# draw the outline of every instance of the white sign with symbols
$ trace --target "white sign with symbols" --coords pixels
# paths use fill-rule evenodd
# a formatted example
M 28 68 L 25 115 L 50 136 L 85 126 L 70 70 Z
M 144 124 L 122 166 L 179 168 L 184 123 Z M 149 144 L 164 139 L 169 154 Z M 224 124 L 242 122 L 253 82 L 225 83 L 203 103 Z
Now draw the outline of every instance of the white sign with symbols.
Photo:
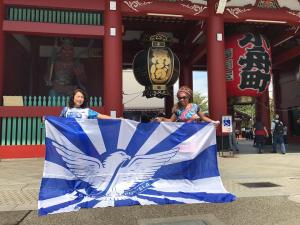
M 232 124 L 232 116 L 222 116 L 222 133 L 228 133 L 232 132 L 233 129 Z

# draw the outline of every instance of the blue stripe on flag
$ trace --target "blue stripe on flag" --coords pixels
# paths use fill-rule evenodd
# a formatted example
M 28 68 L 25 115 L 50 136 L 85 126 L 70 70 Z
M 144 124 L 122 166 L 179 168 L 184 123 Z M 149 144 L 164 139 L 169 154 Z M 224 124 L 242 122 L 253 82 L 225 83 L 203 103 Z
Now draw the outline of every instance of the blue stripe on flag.
M 156 173 L 153 178 L 170 179 L 183 179 L 196 180 L 198 179 L 219 176 L 219 173 L 217 165 L 216 150 L 217 150 L 216 145 L 212 145 L 199 154 L 195 159 L 181 162 L 164 166 L 159 170 Z
M 74 192 L 74 190 L 85 189 L 86 189 L 90 188 L 90 184 L 87 183 L 81 180 L 67 180 L 63 179 L 47 178 L 43 178 L 41 184 L 41 188 L 39 196 L 39 200 L 43 200 L 53 198 Z
M 179 192 L 160 192 L 153 190 L 148 190 L 143 193 L 138 195 L 139 198 L 142 198 L 162 204 L 169 204 L 170 199 L 167 198 L 176 198 L 189 199 L 207 202 L 214 203 L 218 203 L 231 202 L 237 199 L 236 198 L 235 196 L 229 193 L 222 193 L 214 194 L 216 193 L 196 192 L 191 193 Z M 184 201 L 181 201 L 177 200 L 177 203 L 184 203 Z M 164 198 L 160 198 L 156 196 L 164 196 Z
M 109 120 L 103 119 L 102 120 L 98 120 L 99 125 L 106 149 L 108 154 L 115 152 L 117 149 L 117 145 L 119 136 L 119 132 L 121 123 L 121 120 L 117 119 L 113 120 Z
M 69 201 L 59 204 L 49 207 L 45 208 L 40 208 L 38 213 L 40 214 L 38 215 L 45 215 L 50 214 L 62 208 L 64 208 L 70 205 L 72 205 L 78 203 L 83 200 L 84 196 L 80 195 L 81 196 L 77 196 L 77 198 L 73 200 Z M 74 210 L 77 208 L 72 209 Z M 77 209 L 79 209 L 78 207 Z
M 159 123 L 139 123 L 133 136 L 126 149 L 127 152 L 130 152 L 131 157 L 132 156 L 136 154 L 136 153 L 140 148 L 147 140 L 150 136 L 155 130 L 159 125 Z
M 65 162 L 62 158 L 60 154 L 58 154 L 57 150 L 56 152 L 56 148 L 52 145 L 52 140 L 46 137 L 45 140 L 45 144 L 47 148 L 46 154 L 45 157 L 46 160 L 57 164 L 64 167 L 64 168 L 68 169 L 68 168 Z
M 99 158 L 99 154 L 90 140 L 76 120 L 77 119 L 71 118 L 61 118 L 57 117 L 47 116 L 46 119 L 57 129 L 73 144 L 82 151 L 83 151 L 93 157 L 98 158 Z
M 182 204 L 182 202 L 175 200 L 170 199 L 165 196 L 163 197 L 158 195 L 156 196 L 150 197 L 148 196 L 138 195 L 138 198 L 148 200 L 155 203 L 156 204 L 162 204 L 160 205 L 167 204 Z
M 127 199 L 123 200 L 119 200 L 115 201 L 115 206 L 118 207 L 127 206 L 140 205 L 140 203 L 138 201 L 130 199 Z

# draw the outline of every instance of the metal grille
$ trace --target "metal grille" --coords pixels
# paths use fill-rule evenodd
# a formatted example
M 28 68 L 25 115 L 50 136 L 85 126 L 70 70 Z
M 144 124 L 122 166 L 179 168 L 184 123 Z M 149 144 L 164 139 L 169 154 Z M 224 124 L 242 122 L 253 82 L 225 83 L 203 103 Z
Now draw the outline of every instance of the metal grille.
M 273 187 L 277 187 L 281 186 L 270 182 L 255 182 L 253 183 L 240 183 L 240 184 L 249 188 L 260 188 Z

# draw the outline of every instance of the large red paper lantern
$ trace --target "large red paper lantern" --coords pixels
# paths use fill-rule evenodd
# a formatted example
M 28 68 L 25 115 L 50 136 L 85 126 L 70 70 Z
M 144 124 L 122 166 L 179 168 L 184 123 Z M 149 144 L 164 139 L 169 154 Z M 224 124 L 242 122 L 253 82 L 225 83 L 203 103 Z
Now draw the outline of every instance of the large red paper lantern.
M 226 40 L 225 48 L 226 48 L 225 54 L 226 60 L 226 71 L 227 91 L 228 97 L 241 96 L 258 96 L 265 92 L 270 84 L 272 72 L 271 67 L 271 52 L 269 42 L 260 34 L 247 33 L 243 34 L 230 37 Z

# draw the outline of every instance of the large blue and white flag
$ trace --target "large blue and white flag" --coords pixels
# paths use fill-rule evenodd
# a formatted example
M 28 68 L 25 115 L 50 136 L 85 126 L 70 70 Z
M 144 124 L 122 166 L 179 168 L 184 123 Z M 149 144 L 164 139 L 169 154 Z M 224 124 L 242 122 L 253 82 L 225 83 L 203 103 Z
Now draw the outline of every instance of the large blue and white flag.
M 210 203 L 229 202 L 235 200 L 235 196 L 227 192 L 222 183 L 218 169 L 216 149 L 215 127 L 211 124 L 203 123 L 139 123 L 134 121 L 122 119 L 118 120 L 99 120 L 95 119 L 79 120 L 68 118 L 46 117 L 46 154 L 43 177 L 41 184 L 38 205 L 40 215 L 44 215 L 78 210 L 82 208 L 94 208 L 99 207 L 162 204 Z

